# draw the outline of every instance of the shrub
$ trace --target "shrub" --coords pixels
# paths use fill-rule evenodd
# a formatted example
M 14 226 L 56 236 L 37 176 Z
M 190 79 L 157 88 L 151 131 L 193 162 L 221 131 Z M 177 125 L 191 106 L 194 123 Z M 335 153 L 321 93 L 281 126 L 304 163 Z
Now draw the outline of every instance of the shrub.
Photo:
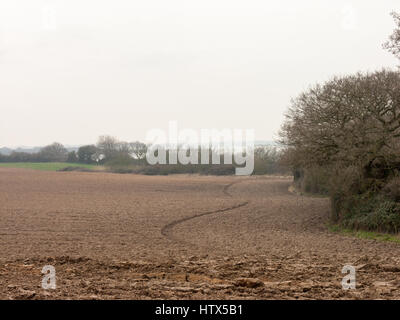
M 132 166 L 135 164 L 134 159 L 127 155 L 120 155 L 110 160 L 105 163 L 105 166 L 112 170 L 114 170 L 120 168 L 124 168 Z
M 323 194 L 327 194 L 329 191 L 329 181 L 330 175 L 327 169 L 322 167 L 311 167 L 313 168 L 308 168 L 304 170 L 304 174 L 297 179 L 296 186 L 303 191 L 308 193 Z
M 158 175 L 181 174 L 190 174 L 213 175 L 231 175 L 235 174 L 235 167 L 232 165 L 186 165 L 177 164 L 173 165 L 150 165 L 130 167 L 123 171 L 120 167 L 117 173 L 135 173 L 147 175 Z M 117 172 L 114 168 L 113 172 Z
M 63 172 L 94 172 L 94 170 L 87 168 L 76 166 L 70 166 L 63 168 L 56 171 Z
M 288 167 L 284 166 L 281 161 L 281 157 L 282 155 L 280 151 L 276 148 L 267 146 L 268 147 L 256 147 L 254 155 L 255 155 L 254 160 L 254 170 L 253 175 L 277 174 L 285 174 L 289 172 Z
M 341 208 L 342 212 L 342 219 L 340 222 L 344 227 L 359 230 L 375 231 L 384 232 L 397 233 L 400 229 L 400 204 L 389 199 L 381 195 L 373 195 L 366 194 L 362 195 L 355 195 L 342 199 L 342 204 Z
M 390 199 L 393 201 L 398 202 L 400 202 L 400 179 L 399 177 L 395 177 L 397 178 L 394 178 L 386 184 L 383 188 L 383 194 L 384 194 Z
M 341 219 L 341 207 L 343 203 L 344 199 L 352 195 L 362 193 L 363 189 L 363 179 L 361 171 L 357 167 L 353 166 L 347 167 L 340 167 L 338 166 L 332 169 L 332 173 L 329 179 L 329 193 L 331 198 L 332 212 L 332 219 L 336 221 Z

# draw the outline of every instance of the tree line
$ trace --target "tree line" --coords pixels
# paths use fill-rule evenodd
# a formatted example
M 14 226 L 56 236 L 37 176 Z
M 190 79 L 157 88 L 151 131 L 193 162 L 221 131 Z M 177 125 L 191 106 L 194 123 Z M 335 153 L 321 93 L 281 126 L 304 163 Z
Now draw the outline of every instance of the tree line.
M 148 165 L 146 158 L 146 154 L 149 146 L 140 141 L 130 142 L 121 141 L 114 137 L 108 135 L 100 136 L 96 144 L 86 145 L 82 146 L 76 151 L 69 151 L 61 144 L 56 142 L 43 148 L 38 152 L 34 153 L 22 152 L 13 152 L 9 155 L 0 155 L 0 162 L 66 162 L 71 163 L 71 168 L 79 169 L 79 164 L 96 164 L 105 166 L 109 171 L 117 173 L 136 173 L 152 175 L 163 175 L 184 173 L 188 174 L 192 173 L 216 175 L 231 175 L 235 174 L 236 165 L 224 165 L 224 155 L 219 154 L 216 150 L 209 150 L 210 160 L 210 165 L 196 164 L 183 165 L 179 163 L 174 165 Z M 254 152 L 254 174 L 258 175 L 267 174 L 288 174 L 288 168 L 281 163 L 281 153 L 277 148 L 268 146 L 258 146 Z M 215 165 L 211 164 L 211 159 L 217 154 L 220 158 L 220 165 Z M 173 150 L 166 150 L 167 158 Z
M 0 155 L 0 162 L 64 162 L 90 164 L 103 164 L 114 159 L 124 157 L 129 157 L 136 160 L 139 164 L 144 161 L 147 150 L 147 144 L 138 141 L 129 143 L 121 141 L 111 136 L 101 136 L 98 140 L 97 144 L 87 145 L 82 146 L 76 151 L 69 151 L 60 143 L 56 142 L 43 148 L 38 152 L 34 153 L 20 152 L 13 152 L 9 155 Z

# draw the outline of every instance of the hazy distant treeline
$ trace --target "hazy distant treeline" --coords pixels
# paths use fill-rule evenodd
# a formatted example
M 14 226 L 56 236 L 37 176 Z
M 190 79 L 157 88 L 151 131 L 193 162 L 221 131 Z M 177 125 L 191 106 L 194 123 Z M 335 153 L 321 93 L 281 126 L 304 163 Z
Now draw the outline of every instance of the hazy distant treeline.
M 216 175 L 228 175 L 235 174 L 235 164 L 224 164 L 224 155 L 217 155 L 220 159 L 220 164 L 211 164 L 211 159 L 209 164 L 192 164 L 184 165 L 180 164 L 156 165 L 149 165 L 146 160 L 146 155 L 148 147 L 146 144 L 138 141 L 134 142 L 129 142 L 121 141 L 114 137 L 110 136 L 100 136 L 96 144 L 82 146 L 76 151 L 68 151 L 61 143 L 54 143 L 41 149 L 41 150 L 35 153 L 19 152 L 13 152 L 9 155 L 0 155 L 0 162 L 68 162 L 72 164 L 96 164 L 103 165 L 110 171 L 118 173 L 138 173 L 152 175 L 162 175 L 184 173 L 192 173 Z M 289 172 L 288 168 L 282 164 L 280 151 L 276 147 L 264 146 L 260 146 L 255 149 L 254 158 L 254 174 L 285 174 Z M 215 150 L 210 150 L 210 158 L 214 156 Z M 171 150 L 166 150 L 167 158 L 169 157 Z
M 111 136 L 101 136 L 96 144 L 82 146 L 76 151 L 69 151 L 60 143 L 56 142 L 42 148 L 36 152 L 25 152 L 13 151 L 8 155 L 0 154 L 0 162 L 66 162 L 92 164 L 103 164 L 115 158 L 127 155 L 137 160 L 144 160 L 147 149 L 146 144 L 139 142 L 131 142 L 133 143 L 122 142 Z

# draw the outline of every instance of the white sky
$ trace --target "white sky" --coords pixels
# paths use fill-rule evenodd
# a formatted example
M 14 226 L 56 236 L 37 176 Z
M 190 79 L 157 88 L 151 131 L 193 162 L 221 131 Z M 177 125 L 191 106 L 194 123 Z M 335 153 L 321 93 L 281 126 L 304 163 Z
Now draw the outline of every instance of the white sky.
M 225 128 L 256 129 L 256 140 L 269 140 L 275 137 L 291 98 L 312 84 L 325 80 L 334 75 L 397 66 L 399 61 L 380 47 L 395 27 L 389 13 L 394 10 L 400 11 L 400 2 L 396 0 L 275 0 L 112 0 L 0 0 L 0 146 L 43 145 L 56 141 L 69 145 L 94 143 L 100 134 L 109 134 L 128 141 L 145 138 L 147 130 L 155 128 L 168 129 L 168 120 L 178 120 L 180 128 Z

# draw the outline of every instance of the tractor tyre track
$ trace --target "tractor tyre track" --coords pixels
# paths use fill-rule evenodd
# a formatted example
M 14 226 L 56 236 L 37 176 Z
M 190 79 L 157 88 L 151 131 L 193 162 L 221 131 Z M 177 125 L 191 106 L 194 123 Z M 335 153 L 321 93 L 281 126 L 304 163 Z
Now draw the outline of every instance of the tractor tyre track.
M 177 241 L 184 242 L 175 238 L 171 235 L 174 227 L 180 224 L 197 218 L 202 217 L 209 215 L 232 211 L 239 208 L 247 206 L 251 201 L 245 201 L 233 206 L 225 208 L 201 213 L 175 220 L 165 225 L 161 230 L 161 234 L 171 240 Z M 222 191 L 227 197 L 233 198 L 233 195 L 228 191 L 233 185 L 243 182 L 241 181 L 236 181 L 229 184 L 225 185 Z

